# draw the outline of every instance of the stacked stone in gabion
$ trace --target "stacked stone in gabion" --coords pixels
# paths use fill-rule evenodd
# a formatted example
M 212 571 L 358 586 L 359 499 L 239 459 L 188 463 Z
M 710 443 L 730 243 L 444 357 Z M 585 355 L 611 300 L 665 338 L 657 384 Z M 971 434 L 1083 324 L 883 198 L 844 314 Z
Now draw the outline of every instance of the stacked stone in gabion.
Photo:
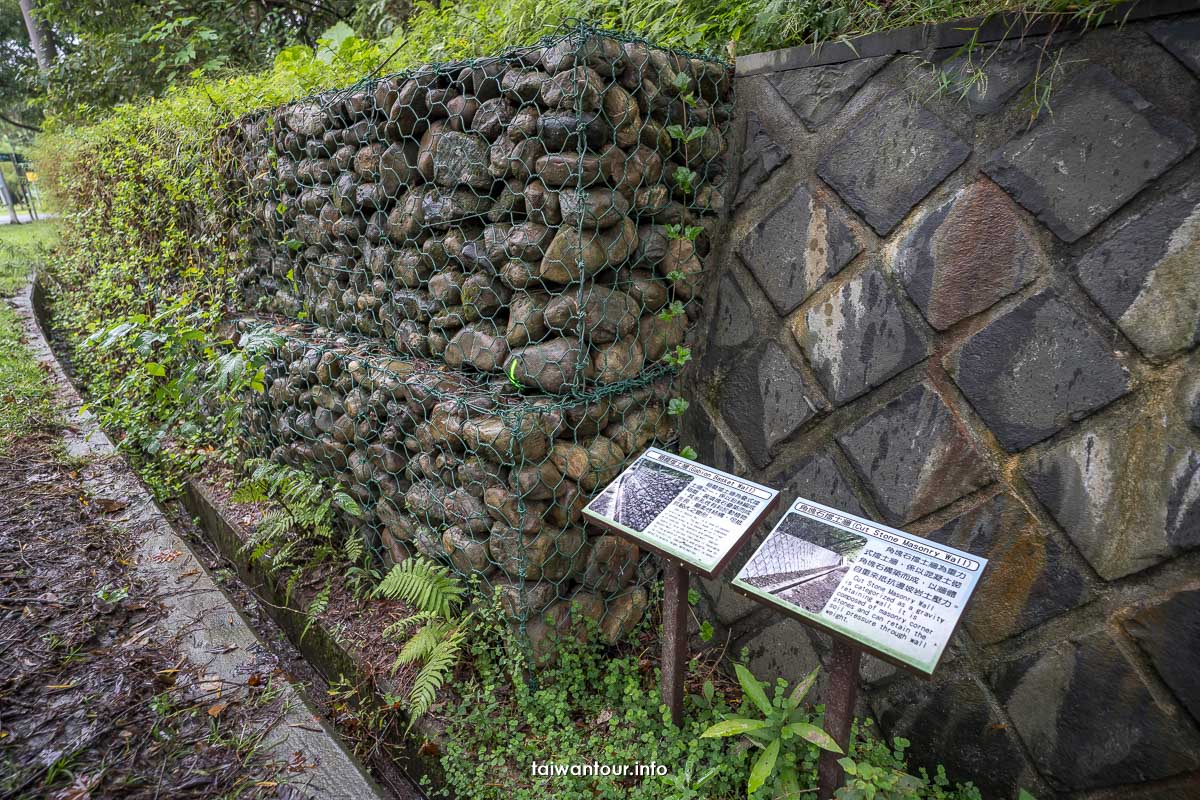
M 488 587 L 500 588 L 505 609 L 515 623 L 526 623 L 536 654 L 546 652 L 549 631 L 567 632 L 571 604 L 598 623 L 601 637 L 612 643 L 627 633 L 641 617 L 648 601 L 644 585 L 653 570 L 633 544 L 583 528 L 581 509 L 597 489 L 613 479 L 629 458 L 651 444 L 668 444 L 676 433 L 665 408 L 670 392 L 670 375 L 629 390 L 568 398 L 523 396 L 512 386 L 430 361 L 411 359 L 329 331 L 295 325 L 280 331 L 286 335 L 265 372 L 266 391 L 255 395 L 243 414 L 247 439 L 262 456 L 337 480 L 365 506 L 360 523 L 389 563 L 400 561 L 415 552 L 450 563 L 461 574 L 479 576 Z
M 240 282 L 248 305 L 322 326 L 292 326 L 267 375 L 267 391 L 246 409 L 247 438 L 271 460 L 315 471 L 344 483 L 366 507 L 366 531 L 389 561 L 421 552 L 500 589 L 509 616 L 523 625 L 538 656 L 548 651 L 549 634 L 578 633 L 568 613 L 575 603 L 611 643 L 629 631 L 644 613 L 652 567 L 633 544 L 583 528 L 580 512 L 588 500 L 649 444 L 672 445 L 676 431 L 667 410 L 673 369 L 663 363 L 684 342 L 709 246 L 709 228 L 724 210 L 720 187 L 732 82 L 729 66 L 582 27 L 532 47 L 473 62 L 435 65 L 319 96 L 238 122 L 223 137 L 235 156 L 226 175 L 232 190 L 248 193 L 254 218 L 246 227 L 254 247 Z
M 241 163 L 262 237 L 241 280 L 250 305 L 292 316 L 302 312 L 319 325 L 387 341 L 398 353 L 443 359 L 452 366 L 510 374 L 522 383 L 546 392 L 567 393 L 635 378 L 683 341 L 709 244 L 706 228 L 724 206 L 719 186 L 731 89 L 730 70 L 721 62 L 681 55 L 598 33 L 589 28 L 491 59 L 431 66 L 288 106 L 241 124 L 230 135 L 249 147 Z

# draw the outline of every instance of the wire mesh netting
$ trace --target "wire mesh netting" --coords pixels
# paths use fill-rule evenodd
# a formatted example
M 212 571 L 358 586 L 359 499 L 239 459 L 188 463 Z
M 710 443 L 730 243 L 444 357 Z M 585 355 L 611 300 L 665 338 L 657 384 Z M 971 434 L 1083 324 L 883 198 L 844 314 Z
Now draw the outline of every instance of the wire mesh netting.
M 571 602 L 613 642 L 641 618 L 654 568 L 633 545 L 581 528 L 580 511 L 589 498 L 649 444 L 672 445 L 671 382 L 692 320 L 712 230 L 723 212 L 725 133 L 732 111 L 732 70 L 718 59 L 656 48 L 645 41 L 579 24 L 539 43 L 493 57 L 423 67 L 316 96 L 239 120 L 220 136 L 228 186 L 253 212 L 240 226 L 251 247 L 239 284 L 247 308 L 295 319 L 267 373 L 267 391 L 246 410 L 246 440 L 270 458 L 340 480 L 365 504 L 367 539 L 393 560 L 418 551 L 501 588 L 509 614 L 539 651 L 549 632 L 566 633 Z

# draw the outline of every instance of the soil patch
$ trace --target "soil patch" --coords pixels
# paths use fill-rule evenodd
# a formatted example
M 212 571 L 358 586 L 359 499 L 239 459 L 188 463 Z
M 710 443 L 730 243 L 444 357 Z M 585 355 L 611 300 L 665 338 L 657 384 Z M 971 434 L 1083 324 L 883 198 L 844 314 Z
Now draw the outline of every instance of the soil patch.
M 82 466 L 63 461 L 54 432 L 43 430 L 9 443 L 0 456 L 0 692 L 0 798 L 50 798 L 57 800 L 124 798 L 306 797 L 288 783 L 302 783 L 307 766 L 300 757 L 287 764 L 270 758 L 258 746 L 282 714 L 277 659 L 266 651 L 256 655 L 244 685 L 234 688 L 194 667 L 180 655 L 177 641 L 159 639 L 164 610 L 154 588 L 133 569 L 135 545 L 108 521 L 123 510 L 121 501 L 88 496 L 78 473 Z M 176 551 L 156 554 L 164 560 L 181 557 Z

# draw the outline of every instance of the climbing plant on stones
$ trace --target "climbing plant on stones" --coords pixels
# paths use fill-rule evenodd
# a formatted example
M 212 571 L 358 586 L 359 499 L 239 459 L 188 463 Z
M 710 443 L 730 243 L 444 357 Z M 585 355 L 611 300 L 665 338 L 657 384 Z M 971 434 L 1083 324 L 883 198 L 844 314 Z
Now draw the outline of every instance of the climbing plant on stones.
M 648 445 L 674 445 L 675 418 L 687 405 L 672 394 L 672 376 L 688 359 L 687 339 L 714 227 L 722 218 L 726 127 L 732 112 L 732 68 L 713 58 L 665 50 L 638 39 L 579 24 L 533 46 L 478 60 L 424 66 L 247 116 L 221 132 L 218 143 L 226 192 L 252 209 L 252 218 L 229 221 L 252 243 L 238 282 L 247 312 L 277 315 L 275 326 L 286 338 L 265 373 L 266 392 L 252 399 L 244 415 L 246 443 L 266 457 L 339 480 L 362 502 L 364 535 L 386 560 L 399 561 L 416 552 L 439 559 L 499 592 L 510 617 L 541 657 L 554 637 L 594 630 L 611 643 L 632 629 L 647 607 L 654 566 L 635 546 L 584 528 L 579 513 L 590 497 Z

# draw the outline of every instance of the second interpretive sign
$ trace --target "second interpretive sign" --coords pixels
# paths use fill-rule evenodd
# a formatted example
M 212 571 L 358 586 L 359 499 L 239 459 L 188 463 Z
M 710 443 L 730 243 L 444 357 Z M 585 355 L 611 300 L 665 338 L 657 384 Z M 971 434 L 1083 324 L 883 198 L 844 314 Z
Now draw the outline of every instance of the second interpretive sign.
M 873 654 L 926 675 L 933 674 L 986 564 L 986 559 L 843 512 L 799 497 L 734 579 L 733 586 L 748 595 L 800 617 L 803 621 L 843 637 Z
M 758 521 L 773 508 L 778 498 L 778 491 L 655 448 L 649 448 L 584 509 L 583 513 L 590 521 L 636 541 L 647 549 L 680 561 L 693 571 L 711 577 L 723 570 Z

